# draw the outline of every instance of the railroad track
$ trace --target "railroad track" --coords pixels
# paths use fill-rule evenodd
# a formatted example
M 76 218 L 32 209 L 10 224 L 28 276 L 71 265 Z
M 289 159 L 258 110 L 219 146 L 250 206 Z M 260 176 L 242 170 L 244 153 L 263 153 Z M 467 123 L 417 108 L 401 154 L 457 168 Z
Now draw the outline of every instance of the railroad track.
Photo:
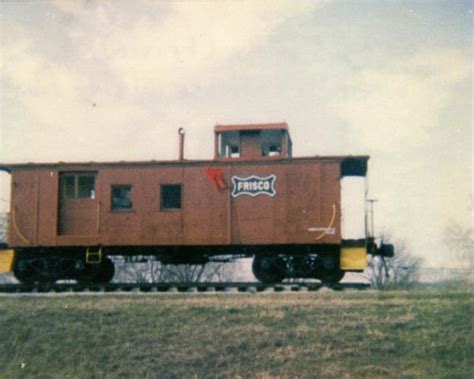
M 131 283 L 110 283 L 105 285 L 91 284 L 65 283 L 25 285 L 27 284 L 0 284 L 0 293 L 4 294 L 35 293 L 213 293 L 217 292 L 222 293 L 246 293 L 269 292 L 300 292 L 317 291 L 323 288 L 328 288 L 334 290 L 338 290 L 353 289 L 362 290 L 370 288 L 369 283 L 340 283 L 332 285 L 325 285 L 321 283 L 291 283 L 267 284 L 251 282 L 210 282 L 206 283 L 147 283 L 143 284 Z

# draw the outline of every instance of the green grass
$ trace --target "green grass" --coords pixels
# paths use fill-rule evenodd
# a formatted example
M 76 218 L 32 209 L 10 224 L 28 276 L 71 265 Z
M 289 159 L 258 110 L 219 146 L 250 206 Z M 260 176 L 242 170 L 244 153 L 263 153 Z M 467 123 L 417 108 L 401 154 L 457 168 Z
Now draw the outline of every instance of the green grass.
M 113 296 L 84 296 L 0 298 L 0 378 L 35 377 L 109 377 L 158 377 L 169 378 L 244 377 L 389 378 L 474 378 L 473 292 L 466 287 L 460 288 L 384 292 L 362 291 L 272 294 Z

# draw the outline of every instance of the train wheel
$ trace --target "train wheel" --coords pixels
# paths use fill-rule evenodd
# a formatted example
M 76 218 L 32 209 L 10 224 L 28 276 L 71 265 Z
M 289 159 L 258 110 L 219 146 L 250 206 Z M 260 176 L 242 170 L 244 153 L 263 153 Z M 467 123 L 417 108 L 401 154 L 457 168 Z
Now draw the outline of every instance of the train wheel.
M 324 270 L 318 273 L 317 278 L 317 279 L 321 280 L 322 283 L 330 285 L 331 284 L 336 284 L 340 281 L 341 281 L 345 274 L 345 272 L 341 270 L 337 269 L 333 269 L 335 270 Z
M 105 284 L 109 283 L 112 279 L 115 273 L 115 268 L 113 262 L 108 258 L 103 258 L 103 261 L 99 264 L 87 264 L 85 268 L 76 278 L 77 282 L 83 285 L 94 284 Z
M 277 283 L 282 281 L 285 277 L 285 262 L 282 258 L 276 257 L 265 257 L 255 256 L 252 265 L 252 270 L 254 275 L 260 282 L 267 283 Z
M 33 277 L 32 273 L 28 266 L 26 261 L 22 259 L 17 258 L 14 263 L 13 268 L 13 273 L 15 277 L 20 283 L 25 284 L 33 284 L 35 281 Z
M 94 281 L 97 283 L 103 284 L 107 284 L 108 283 L 112 280 L 115 273 L 115 268 L 113 262 L 108 258 L 104 258 L 103 262 L 100 265 L 100 267 Z
M 13 271 L 15 277 L 21 284 L 32 285 L 36 283 L 52 285 L 58 279 L 56 274 L 55 276 L 54 266 L 49 258 L 36 259 L 30 259 L 18 258 L 14 264 Z
M 28 270 L 21 268 L 21 264 L 19 269 L 18 265 L 16 263 L 13 269 L 13 273 L 15 277 L 20 283 L 28 285 L 31 285 L 37 282 L 37 278 L 33 275 L 33 273 Z

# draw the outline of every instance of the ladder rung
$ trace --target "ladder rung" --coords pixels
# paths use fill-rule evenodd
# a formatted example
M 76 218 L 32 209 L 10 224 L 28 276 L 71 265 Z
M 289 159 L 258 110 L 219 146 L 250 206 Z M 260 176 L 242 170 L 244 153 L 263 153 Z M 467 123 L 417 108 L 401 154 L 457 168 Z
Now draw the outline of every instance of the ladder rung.
M 102 251 L 100 247 L 98 251 L 90 251 L 89 248 L 87 248 L 86 253 L 86 263 L 91 264 L 100 264 L 102 260 Z

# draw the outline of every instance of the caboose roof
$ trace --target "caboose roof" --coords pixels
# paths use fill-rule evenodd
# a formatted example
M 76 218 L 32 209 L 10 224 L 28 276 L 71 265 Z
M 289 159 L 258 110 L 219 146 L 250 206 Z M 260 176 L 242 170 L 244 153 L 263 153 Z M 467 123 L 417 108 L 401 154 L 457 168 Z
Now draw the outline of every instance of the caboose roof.
M 288 130 L 288 126 L 286 122 L 280 122 L 276 123 L 252 124 L 229 124 L 227 125 L 217 124 L 214 129 L 215 132 L 244 131 L 259 130 L 270 130 L 279 129 Z
M 319 156 L 284 158 L 265 160 L 240 160 L 232 161 L 219 159 L 209 160 L 174 160 L 158 161 L 154 160 L 146 161 L 120 161 L 98 162 L 93 161 L 85 162 L 73 162 L 27 163 L 0 163 L 0 171 L 9 172 L 20 170 L 41 169 L 64 170 L 87 170 L 103 168 L 129 168 L 175 166 L 202 166 L 206 167 L 211 166 L 242 165 L 265 165 L 277 163 L 289 164 L 299 162 L 313 162 L 317 161 L 325 163 L 336 162 L 340 162 L 348 158 L 368 161 L 369 156 L 363 155 L 338 155 L 336 156 Z

